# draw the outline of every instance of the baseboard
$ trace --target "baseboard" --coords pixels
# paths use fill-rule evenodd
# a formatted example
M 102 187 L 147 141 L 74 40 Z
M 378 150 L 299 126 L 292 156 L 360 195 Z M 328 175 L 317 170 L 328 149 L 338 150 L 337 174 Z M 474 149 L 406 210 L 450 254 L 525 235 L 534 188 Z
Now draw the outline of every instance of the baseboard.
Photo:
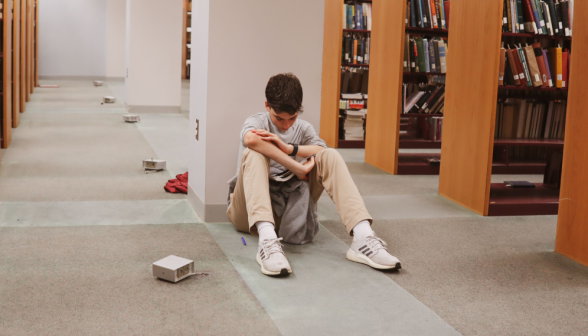
M 200 218 L 204 221 L 205 213 L 205 208 L 204 204 L 200 198 L 189 183 L 188 184 L 188 189 L 187 198 L 189 203 Z
M 133 105 L 129 105 L 125 103 L 125 106 L 130 113 L 135 114 L 181 114 L 181 106 L 153 106 Z
M 92 81 L 97 80 L 106 81 L 110 80 L 114 81 L 123 80 L 124 82 L 124 78 L 115 77 L 95 76 L 39 76 L 40 81 L 41 80 L 85 80 Z
M 188 183 L 188 193 L 187 198 L 189 203 L 200 218 L 201 218 L 203 222 L 210 223 L 226 223 L 230 221 L 226 213 L 227 209 L 227 203 L 217 204 L 205 204 L 196 193 Z

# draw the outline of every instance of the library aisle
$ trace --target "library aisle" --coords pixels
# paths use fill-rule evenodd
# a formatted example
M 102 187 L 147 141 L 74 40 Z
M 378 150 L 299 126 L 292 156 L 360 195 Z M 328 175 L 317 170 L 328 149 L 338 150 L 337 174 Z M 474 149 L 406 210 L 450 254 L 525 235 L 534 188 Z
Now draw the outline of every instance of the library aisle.
M 164 182 L 187 169 L 188 114 L 144 114 L 137 125 L 122 122 L 124 82 L 108 82 L 102 87 L 93 87 L 91 81 L 56 80 L 40 84 L 60 84 L 58 89 L 37 88 L 21 117 L 21 126 L 14 130 L 12 146 L 2 152 L 3 162 L 0 166 L 0 255 L 11 255 L 0 259 L 0 335 L 80 335 L 92 332 L 104 334 L 152 334 L 269 335 L 429 335 L 580 334 L 588 328 L 588 321 L 581 318 L 588 294 L 577 289 L 588 287 L 588 268 L 553 252 L 557 216 L 519 217 L 482 217 L 437 195 L 439 176 L 391 176 L 363 162 L 363 149 L 340 149 L 374 219 L 374 228 L 404 264 L 401 272 L 380 272 L 344 259 L 350 240 L 326 195 L 318 202 L 321 230 L 315 242 L 301 247 L 286 244 L 285 250 L 295 272 L 291 277 L 274 279 L 262 275 L 255 260 L 256 238 L 236 232 L 231 224 L 203 224 L 190 207 L 185 196 L 164 193 Z M 151 263 L 170 254 L 193 257 L 196 270 L 207 273 L 172 285 L 152 278 Z M 168 160 L 168 171 L 144 175 L 140 161 L 150 157 Z M 99 104 L 103 95 L 116 95 L 118 102 L 109 106 Z M 532 182 L 541 180 L 541 175 L 523 176 Z M 187 97 L 189 83 L 184 82 L 183 96 Z M 187 110 L 188 100 L 184 97 L 182 110 Z M 509 179 L 503 174 L 496 181 Z

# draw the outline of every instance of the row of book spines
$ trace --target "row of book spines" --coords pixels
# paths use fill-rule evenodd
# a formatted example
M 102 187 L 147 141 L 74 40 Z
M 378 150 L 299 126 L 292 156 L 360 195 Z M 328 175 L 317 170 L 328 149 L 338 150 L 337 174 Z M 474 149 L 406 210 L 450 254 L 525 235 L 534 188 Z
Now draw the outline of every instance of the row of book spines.
M 438 117 L 424 118 L 417 118 L 416 122 L 418 126 L 417 129 L 418 130 L 416 136 L 424 140 L 437 141 L 442 141 L 443 117 L 439 115 Z
M 367 96 L 369 85 L 369 70 L 365 69 L 349 69 L 351 70 L 342 69 L 341 78 L 340 88 L 341 94 L 354 93 L 361 93 Z M 368 98 L 364 96 L 365 100 Z M 343 99 L 346 97 L 342 97 Z
M 507 32 L 520 33 L 524 32 L 538 34 L 556 36 L 554 35 L 565 36 L 572 36 L 571 23 L 571 19 L 569 1 L 565 0 L 504 0 L 503 15 L 503 31 Z
M 371 37 L 369 35 L 368 37 L 362 36 L 360 40 L 355 34 L 354 36 L 347 35 L 343 39 L 342 64 L 357 64 L 368 65 L 370 60 L 371 41 Z
M 436 0 L 407 0 L 405 23 L 406 26 L 415 27 L 437 29 L 448 29 L 449 23 L 450 1 Z
M 442 74 L 447 72 L 446 63 L 447 46 L 442 39 L 428 41 L 428 40 L 420 37 L 416 37 L 411 39 L 409 35 L 406 35 L 405 40 L 405 46 L 403 71 L 408 72 L 419 72 L 438 73 Z
M 350 3 L 348 4 L 344 4 L 343 13 L 343 29 L 371 30 L 372 24 L 372 3 L 366 3 L 356 4 Z
M 404 113 L 421 113 L 434 114 L 439 112 L 443 108 L 444 104 L 445 91 L 445 87 L 443 86 L 438 86 L 434 89 L 423 91 L 413 93 L 410 97 L 403 99 L 405 100 L 404 107 Z M 414 100 L 418 97 L 415 104 Z M 403 93 L 403 97 L 406 95 Z M 406 90 L 406 87 L 403 88 Z
M 567 84 L 569 69 L 569 62 L 571 55 L 567 50 L 562 52 L 562 48 L 559 47 L 548 50 L 543 49 L 539 43 L 536 43 L 531 46 L 521 47 L 515 46 L 515 49 L 507 49 L 501 48 L 500 58 L 499 79 L 499 85 L 517 85 L 531 87 L 547 87 L 566 88 Z
M 560 103 L 550 102 L 549 104 L 520 101 L 517 103 L 502 103 L 497 106 L 495 138 L 530 138 L 559 139 L 563 138 L 565 129 L 566 105 L 565 101 Z

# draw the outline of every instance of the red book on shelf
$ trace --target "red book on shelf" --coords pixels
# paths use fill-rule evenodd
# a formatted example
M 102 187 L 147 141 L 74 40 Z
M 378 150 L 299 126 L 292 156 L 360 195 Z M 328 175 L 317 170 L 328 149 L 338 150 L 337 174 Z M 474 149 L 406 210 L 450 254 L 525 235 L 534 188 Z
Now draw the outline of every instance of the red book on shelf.
M 528 86 L 527 81 L 525 74 L 524 66 L 523 65 L 518 50 L 515 49 L 511 51 L 514 58 L 517 70 L 519 74 L 519 78 L 522 86 L 526 87 Z
M 568 57 L 569 53 L 566 48 L 566 50 L 562 53 L 562 88 L 567 88 L 568 86 Z
M 533 25 L 534 32 L 536 35 L 537 31 L 537 27 L 534 16 L 532 8 L 530 2 L 530 0 L 524 0 L 524 5 L 523 5 L 526 18 L 527 18 L 529 23 L 530 21 Z
M 449 29 L 449 25 L 450 9 L 450 1 L 444 1 L 445 14 L 446 28 L 447 29 Z

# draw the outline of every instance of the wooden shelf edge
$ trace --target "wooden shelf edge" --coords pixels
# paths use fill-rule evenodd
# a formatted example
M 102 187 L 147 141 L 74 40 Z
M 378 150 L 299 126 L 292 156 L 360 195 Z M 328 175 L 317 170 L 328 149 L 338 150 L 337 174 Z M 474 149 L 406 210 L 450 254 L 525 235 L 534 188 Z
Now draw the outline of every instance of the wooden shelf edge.
M 342 63 L 341 66 L 358 67 L 369 67 L 369 64 L 360 64 L 346 63 Z
M 530 38 L 540 38 L 544 39 L 561 40 L 570 40 L 573 38 L 569 36 L 560 36 L 542 35 L 538 34 L 522 33 L 513 33 L 503 32 L 502 35 L 504 37 L 509 37 Z
M 340 140 L 342 139 L 338 140 L 338 148 L 365 148 L 365 140 Z
M 346 32 L 356 32 L 367 33 L 371 33 L 371 30 L 354 29 L 350 29 L 344 28 L 343 31 Z

